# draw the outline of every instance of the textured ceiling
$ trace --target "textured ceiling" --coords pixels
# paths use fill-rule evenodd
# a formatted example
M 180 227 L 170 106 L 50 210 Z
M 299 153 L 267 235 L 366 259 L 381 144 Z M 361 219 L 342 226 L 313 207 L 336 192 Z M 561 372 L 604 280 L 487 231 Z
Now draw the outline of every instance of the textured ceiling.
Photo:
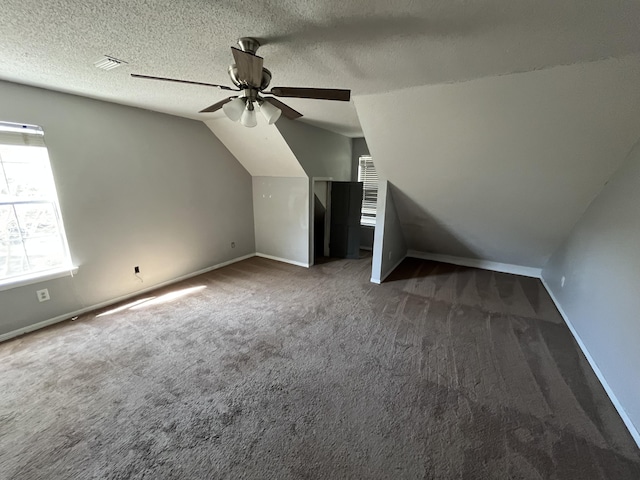
M 425 1 L 421 0 L 327 0 L 301 0 L 250 2 L 235 0 L 211 1 L 199 0 L 95 0 L 1 0 L 0 5 L 0 78 L 7 80 L 54 89 L 203 120 L 217 116 L 195 113 L 225 96 L 223 90 L 131 79 L 129 72 L 230 84 L 225 70 L 231 61 L 230 47 L 239 36 L 256 36 L 265 43 L 259 52 L 274 75 L 272 85 L 350 88 L 355 95 L 384 92 L 406 87 L 456 81 L 599 59 L 640 51 L 640 37 L 637 27 L 640 16 L 640 3 L 636 0 L 476 0 Z M 355 137 L 361 132 L 354 105 L 308 100 L 289 100 L 290 105 L 305 114 L 304 121 Z M 129 61 L 129 65 L 107 72 L 96 69 L 92 64 L 105 53 Z

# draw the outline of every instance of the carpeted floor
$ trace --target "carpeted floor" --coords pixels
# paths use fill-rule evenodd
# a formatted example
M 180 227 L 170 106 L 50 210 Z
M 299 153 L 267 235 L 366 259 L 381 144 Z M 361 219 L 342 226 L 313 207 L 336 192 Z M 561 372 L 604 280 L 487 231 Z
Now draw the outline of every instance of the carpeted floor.
M 538 280 L 411 259 L 407 259 L 382 286 L 369 283 L 370 259 L 328 262 L 308 270 L 259 258 L 253 258 L 153 293 L 155 300 L 105 315 L 108 309 L 0 344 L 0 479 L 340 479 L 482 479 L 640 479 L 640 453 Z

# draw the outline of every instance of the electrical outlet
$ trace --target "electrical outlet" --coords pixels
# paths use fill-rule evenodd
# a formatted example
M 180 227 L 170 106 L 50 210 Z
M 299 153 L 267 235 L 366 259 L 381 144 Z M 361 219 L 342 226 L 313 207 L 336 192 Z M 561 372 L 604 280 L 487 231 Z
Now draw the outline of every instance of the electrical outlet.
M 139 266 L 135 266 L 134 269 L 134 274 L 139 274 L 140 272 L 140 268 Z
M 50 297 L 48 289 L 37 290 L 36 294 L 39 301 L 40 302 L 42 302 L 50 300 Z
M 235 242 L 231 242 L 231 248 L 235 248 Z

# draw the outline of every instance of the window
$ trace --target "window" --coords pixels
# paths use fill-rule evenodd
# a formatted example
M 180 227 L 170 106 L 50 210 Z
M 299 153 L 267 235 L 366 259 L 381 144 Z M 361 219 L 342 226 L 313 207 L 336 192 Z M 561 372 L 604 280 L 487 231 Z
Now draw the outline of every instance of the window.
M 61 217 L 47 149 L 44 143 L 44 133 L 41 127 L 0 122 L 0 284 L 8 284 L 19 281 L 24 278 L 31 278 L 45 275 L 53 270 L 71 269 L 70 257 Z
M 363 196 L 361 212 L 361 225 L 375 226 L 376 222 L 376 213 L 378 189 L 378 176 L 374 165 L 371 156 L 360 156 L 359 160 L 358 177 L 358 181 L 363 183 Z

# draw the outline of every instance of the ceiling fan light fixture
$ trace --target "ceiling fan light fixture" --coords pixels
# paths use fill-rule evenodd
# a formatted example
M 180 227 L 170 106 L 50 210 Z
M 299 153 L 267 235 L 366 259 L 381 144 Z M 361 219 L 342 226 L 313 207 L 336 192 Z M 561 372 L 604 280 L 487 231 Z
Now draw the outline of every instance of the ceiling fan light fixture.
M 257 118 L 255 110 L 253 106 L 252 102 L 248 101 L 246 107 L 240 118 L 240 122 L 243 126 L 251 128 L 257 126 Z
M 263 116 L 266 120 L 269 125 L 274 124 L 279 118 L 282 112 L 281 110 L 269 102 L 264 100 L 260 105 L 260 111 Z
M 244 98 L 238 97 L 224 104 L 222 108 L 226 116 L 231 120 L 235 122 L 241 119 L 246 107 Z

